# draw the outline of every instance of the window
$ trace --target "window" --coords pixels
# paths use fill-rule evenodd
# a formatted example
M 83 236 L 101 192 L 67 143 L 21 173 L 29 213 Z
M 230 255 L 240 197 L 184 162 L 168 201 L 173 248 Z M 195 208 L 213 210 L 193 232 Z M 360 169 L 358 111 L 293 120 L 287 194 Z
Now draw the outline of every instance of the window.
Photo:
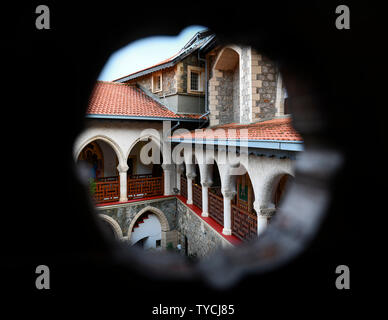
M 199 91 L 199 82 L 200 76 L 199 72 L 193 71 L 192 71 L 190 75 L 191 79 L 190 80 L 190 90 L 195 91 Z
M 156 248 L 157 248 L 161 247 L 161 240 L 156 240 Z
M 152 77 L 152 92 L 158 92 L 162 90 L 162 73 L 161 72 L 154 74 Z
M 188 66 L 187 79 L 187 92 L 190 93 L 201 93 L 203 92 L 204 84 L 204 69 L 199 67 L 192 66 Z

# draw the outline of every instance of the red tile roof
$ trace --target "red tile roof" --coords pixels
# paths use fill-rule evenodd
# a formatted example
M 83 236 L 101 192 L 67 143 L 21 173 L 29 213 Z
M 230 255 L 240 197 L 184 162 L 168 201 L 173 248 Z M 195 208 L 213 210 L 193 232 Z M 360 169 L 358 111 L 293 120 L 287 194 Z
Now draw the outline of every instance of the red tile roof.
M 136 74 L 149 69 L 165 64 L 168 62 L 172 61 L 179 53 L 179 52 L 177 53 L 171 57 L 162 61 L 158 63 L 143 69 L 137 71 L 127 75 L 121 77 L 114 80 L 112 81 L 116 82 L 120 80 Z
M 139 117 L 162 118 L 191 119 L 199 119 L 200 115 L 196 114 L 177 114 L 168 109 L 147 95 L 140 89 L 136 87 L 120 83 L 101 81 L 97 81 L 96 85 L 92 93 L 87 110 L 87 115 L 129 116 Z
M 221 125 L 210 128 L 201 129 L 182 134 L 174 135 L 170 138 L 175 139 L 195 139 L 200 140 L 205 139 L 233 139 L 248 138 L 248 140 L 272 140 L 295 141 L 302 141 L 302 137 L 298 134 L 292 126 L 291 119 L 289 116 L 284 118 L 279 118 L 248 124 L 236 124 L 236 123 Z

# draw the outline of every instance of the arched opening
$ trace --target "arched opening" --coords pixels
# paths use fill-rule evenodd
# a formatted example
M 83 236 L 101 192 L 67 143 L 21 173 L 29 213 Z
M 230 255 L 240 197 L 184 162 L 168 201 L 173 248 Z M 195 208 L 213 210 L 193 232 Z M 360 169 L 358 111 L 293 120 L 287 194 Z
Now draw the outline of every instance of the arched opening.
M 150 211 L 144 211 L 136 220 L 132 227 L 130 240 L 131 244 L 142 248 L 147 250 L 150 249 L 161 250 L 162 229 L 161 224 L 156 214 Z
M 217 122 L 213 124 L 240 123 L 240 61 L 239 54 L 231 48 L 227 47 L 220 52 L 214 66 L 213 75 L 209 82 L 209 85 L 215 84 L 215 98 L 210 105 L 210 109 L 219 112 Z
M 123 237 L 121 228 L 117 221 L 115 220 L 111 217 L 107 215 L 103 214 L 99 214 L 100 221 L 102 222 L 102 226 L 104 230 L 105 230 L 107 234 L 116 239 L 120 239 Z
M 128 171 L 127 175 L 128 183 L 127 182 L 128 192 L 127 196 L 129 200 L 133 199 L 163 195 L 164 191 L 163 172 L 161 164 L 163 161 L 159 143 L 150 138 L 144 141 L 142 140 L 137 142 L 131 149 L 127 159 Z
M 257 214 L 254 209 L 253 205 L 255 198 L 254 191 L 251 180 L 249 176 L 248 171 L 244 174 L 236 177 L 236 194 L 232 202 L 231 219 L 232 234 L 243 240 L 251 240 L 256 239 L 257 235 Z
M 294 178 L 289 174 L 284 174 L 279 178 L 276 186 L 273 193 L 273 203 L 276 209 L 278 208 L 284 196 L 285 192 Z
M 161 210 L 151 206 L 147 206 L 138 212 L 131 222 L 128 228 L 128 232 L 127 236 L 131 244 L 135 245 L 136 243 L 146 249 L 152 248 L 155 249 L 165 248 L 166 244 L 166 233 L 170 231 L 170 227 L 167 219 L 165 215 Z
M 77 159 L 77 165 L 79 166 L 82 177 L 88 184 L 90 194 L 96 203 L 100 203 L 118 201 L 120 194 L 119 180 L 117 168 L 119 161 L 115 151 L 107 142 L 98 139 L 89 143 L 81 150 Z
M 114 239 L 116 238 L 116 234 L 114 229 L 109 222 L 108 222 L 104 220 L 102 220 L 102 226 L 104 231 L 109 237 Z

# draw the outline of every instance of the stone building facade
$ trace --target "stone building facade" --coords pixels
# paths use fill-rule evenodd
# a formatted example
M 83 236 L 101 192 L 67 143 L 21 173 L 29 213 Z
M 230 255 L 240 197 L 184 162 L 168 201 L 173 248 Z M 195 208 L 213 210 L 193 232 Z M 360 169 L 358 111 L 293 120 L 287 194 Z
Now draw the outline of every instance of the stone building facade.
M 245 124 L 258 121 L 267 120 L 277 116 L 284 116 L 284 109 L 285 89 L 282 84 L 280 74 L 275 63 L 253 49 L 249 47 L 231 45 L 215 49 L 207 54 L 210 72 L 209 85 L 209 96 L 210 126 L 214 126 L 233 122 Z
M 98 99 L 93 99 L 88 112 L 85 131 L 78 137 L 74 146 L 74 157 L 77 161 L 85 148 L 92 144 L 101 154 L 98 159 L 103 167 L 104 176 L 98 182 L 100 187 L 108 189 L 102 198 L 97 210 L 102 220 L 111 227 L 116 237 L 131 244 L 132 231 L 141 226 L 147 214 L 155 215 L 160 223 L 162 248 L 178 248 L 188 256 L 205 257 L 218 248 L 231 246 L 260 237 L 278 207 L 287 181 L 291 182 L 294 175 L 293 163 L 303 149 L 303 139 L 292 129 L 292 118 L 286 114 L 284 106 L 287 95 L 275 63 L 250 47 L 235 45 L 221 45 L 216 42 L 214 35 L 206 31 L 198 34 L 175 56 L 151 67 L 119 79 L 111 83 L 99 83 Z M 146 153 L 152 153 L 152 163 L 141 166 L 139 154 L 150 144 L 157 145 L 157 153 L 162 155 L 159 163 L 154 162 L 154 151 L 151 147 Z M 223 136 L 217 136 L 216 132 L 222 132 Z M 167 135 L 165 125 L 168 121 Z

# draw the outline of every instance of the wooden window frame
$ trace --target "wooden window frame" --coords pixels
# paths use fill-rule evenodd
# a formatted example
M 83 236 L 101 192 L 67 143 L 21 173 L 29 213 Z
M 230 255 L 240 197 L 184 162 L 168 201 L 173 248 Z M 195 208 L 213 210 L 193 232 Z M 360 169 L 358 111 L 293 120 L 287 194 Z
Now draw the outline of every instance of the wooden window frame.
M 152 74 L 152 92 L 154 93 L 161 92 L 163 89 L 163 79 L 162 72 L 157 72 Z M 157 77 L 160 76 L 160 88 L 158 89 L 156 89 L 155 82 L 155 78 Z
M 193 66 L 188 66 L 187 69 L 187 93 L 196 94 L 203 94 L 204 92 L 204 85 L 205 87 L 204 79 L 204 68 Z M 192 90 L 191 87 L 191 72 L 198 73 L 199 77 L 198 82 L 199 87 L 198 90 Z

